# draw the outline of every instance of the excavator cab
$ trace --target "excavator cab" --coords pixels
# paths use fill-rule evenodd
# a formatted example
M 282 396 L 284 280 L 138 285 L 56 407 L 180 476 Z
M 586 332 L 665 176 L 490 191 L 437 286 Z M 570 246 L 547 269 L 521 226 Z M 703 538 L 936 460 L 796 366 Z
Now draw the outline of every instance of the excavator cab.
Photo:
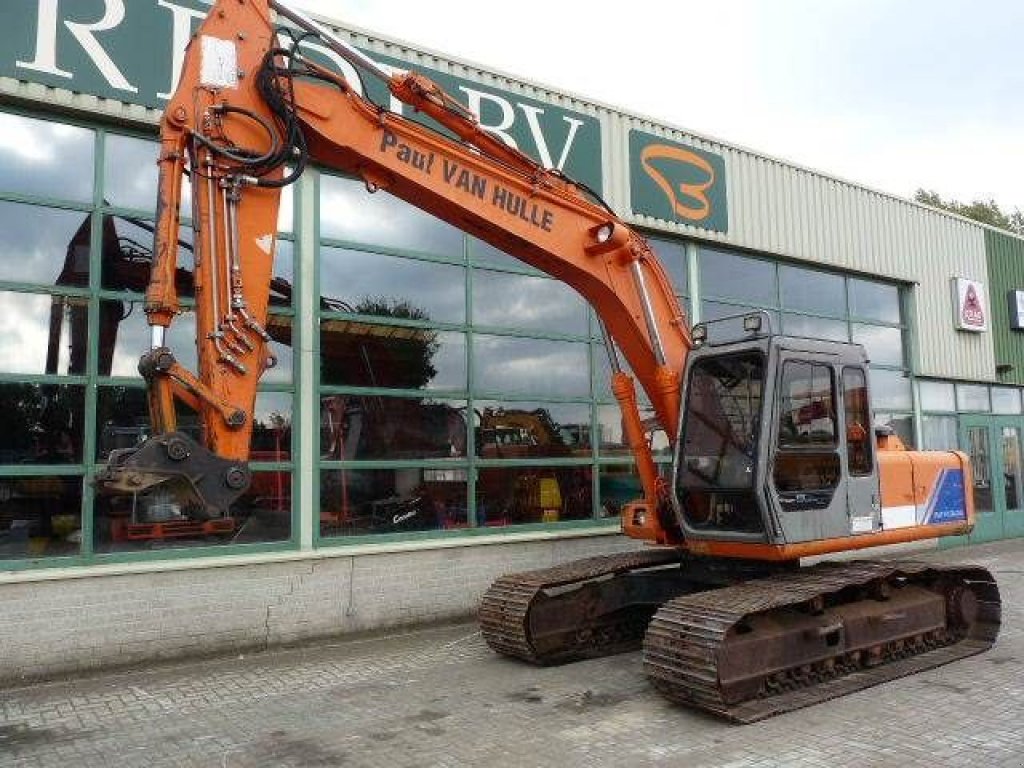
M 700 324 L 694 328 L 695 347 L 690 355 L 682 387 L 686 404 L 678 444 L 673 498 L 680 526 L 686 539 L 782 544 L 843 538 L 858 533 L 871 533 L 880 527 L 879 478 L 873 442 L 867 383 L 867 357 L 861 345 L 773 334 L 768 314 L 762 312 Z

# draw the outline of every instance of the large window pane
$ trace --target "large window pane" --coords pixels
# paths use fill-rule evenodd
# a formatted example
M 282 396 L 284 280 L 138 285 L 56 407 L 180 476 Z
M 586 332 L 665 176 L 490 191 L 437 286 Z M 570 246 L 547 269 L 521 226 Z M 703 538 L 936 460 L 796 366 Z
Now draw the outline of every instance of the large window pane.
M 900 328 L 885 327 L 869 325 L 854 324 L 852 327 L 853 341 L 862 344 L 865 348 L 871 364 L 882 365 L 903 366 L 904 362 L 902 332 Z
M 783 314 L 782 318 L 783 324 L 783 332 L 788 335 L 810 338 L 824 339 L 844 342 L 849 341 L 849 331 L 846 321 L 815 317 L 805 315 Z
M 327 319 L 321 321 L 320 351 L 321 383 L 327 385 L 413 389 L 466 389 L 466 342 L 464 334 L 410 327 L 368 323 L 354 320 Z
M 474 402 L 475 443 L 477 456 L 487 459 L 514 459 L 552 457 L 590 457 L 590 405 L 585 403 L 555 403 L 484 400 Z
M 81 508 L 83 477 L 75 475 L 34 475 L 30 476 L 0 476 L 0 560 L 79 555 L 81 535 Z
M 2 382 L 0 386 L 0 464 L 81 464 L 84 429 L 84 387 L 75 385 L 58 385 L 11 382 Z
M 922 428 L 923 450 L 958 450 L 957 418 L 953 416 L 924 415 L 922 421 Z
M 340 536 L 399 533 L 467 527 L 467 471 L 463 468 L 439 469 L 429 468 L 379 469 L 345 469 L 322 469 L 320 473 L 320 509 L 321 535 L 331 537 Z
M 159 143 L 153 140 L 113 134 L 108 134 L 105 146 L 104 181 L 104 198 L 110 205 L 153 212 L 156 206 L 158 173 Z M 191 213 L 191 202 L 183 206 L 185 212 Z
M 286 392 L 258 392 L 254 408 L 250 460 L 257 462 L 288 462 L 291 458 L 291 448 L 293 417 L 293 394 Z
M 649 237 L 648 242 L 668 274 L 674 290 L 676 294 L 683 295 L 688 294 L 688 273 L 686 259 L 685 248 L 682 243 L 665 240 L 659 238 Z
M 953 383 L 948 382 L 926 381 L 919 381 L 919 392 L 922 411 L 941 411 L 952 412 L 956 411 L 956 403 Z
M 895 324 L 901 323 L 898 286 L 857 279 L 849 279 L 850 312 L 853 317 Z
M 138 369 L 139 358 L 150 348 L 150 330 L 143 308 L 143 300 L 105 300 L 100 302 L 99 312 L 100 316 L 99 375 L 106 376 L 141 378 Z M 178 362 L 195 373 L 197 367 L 195 317 L 194 312 L 185 312 L 175 318 L 166 335 L 166 344 L 173 352 Z
M 787 309 L 841 317 L 846 314 L 846 301 L 843 276 L 783 265 L 779 269 L 782 308 Z
M 643 498 L 643 491 L 640 479 L 633 465 L 603 465 L 598 468 L 599 488 L 599 497 L 598 516 L 603 517 L 614 517 L 621 514 L 622 508 L 625 504 Z
M 1020 390 L 1015 388 L 1001 387 L 992 387 L 991 392 L 992 409 L 993 413 L 1014 415 L 1021 413 L 1021 401 Z
M 601 405 L 597 408 L 599 449 L 601 457 L 618 456 L 631 456 L 632 452 L 624 432 L 621 408 L 617 405 Z M 665 459 L 672 458 L 667 433 L 659 428 L 648 434 L 648 441 L 654 454 Z M 652 406 L 642 401 L 638 404 L 642 423 L 653 426 L 656 424 L 656 416 Z
M 568 520 L 588 519 L 592 517 L 592 468 L 588 466 L 565 467 L 491 467 L 479 469 L 476 496 L 478 525 L 493 526 L 538 523 L 551 523 Z
M 957 410 L 967 412 L 990 412 L 989 390 L 987 386 L 983 385 L 978 385 L 958 384 L 956 387 Z
M 320 247 L 320 286 L 323 307 L 335 311 L 438 322 L 461 323 L 465 321 L 465 271 L 464 267 L 414 260 L 340 248 Z
M 732 299 L 752 304 L 771 306 L 777 306 L 776 268 L 774 264 L 768 261 L 750 258 L 719 250 L 701 247 L 699 251 L 700 277 L 703 296 L 710 298 Z
M 88 327 L 87 300 L 80 298 L 9 292 L 0 292 L 0 372 L 5 373 L 84 375 L 86 370 Z
M 589 379 L 588 345 L 583 343 L 481 335 L 474 336 L 474 370 L 476 391 L 543 396 L 571 397 L 588 396 L 590 392 Z
M 191 548 L 233 544 L 247 544 L 283 541 L 290 537 L 292 472 L 288 469 L 255 471 L 249 489 L 230 509 L 227 515 L 206 519 L 189 508 L 180 504 L 160 485 L 136 495 L 99 496 L 95 504 L 94 547 L 97 552 L 164 550 L 171 548 Z
M 84 213 L 0 201 L 0 232 L 4 233 L 0 246 L 0 280 L 13 282 L 34 283 L 45 286 L 64 286 L 87 287 L 89 278 L 90 234 L 91 215 Z
M 59 123 L 0 112 L 0 136 L 4 137 L 0 145 L 0 192 L 34 195 L 80 202 L 91 202 L 93 192 L 94 132 L 89 129 Z
M 142 294 L 146 291 L 150 277 L 154 236 L 154 223 L 143 219 L 121 216 L 105 216 L 103 221 L 102 240 L 101 280 L 103 289 L 114 291 L 128 291 Z M 193 251 L 193 234 L 191 228 L 182 226 L 179 231 L 178 249 L 175 282 L 179 297 L 189 297 L 194 294 L 193 275 L 194 256 Z
M 323 395 L 320 400 L 320 457 L 324 460 L 401 460 L 463 457 L 467 455 L 468 430 L 465 401 L 443 401 L 381 396 L 335 395 Z
M 870 369 L 869 374 L 869 387 L 871 394 L 872 407 L 876 410 L 910 410 L 912 406 L 912 398 L 909 378 L 905 372 L 875 369 Z
M 560 281 L 534 276 L 475 270 L 473 276 L 473 321 L 475 325 L 564 333 L 585 336 L 588 332 L 588 321 L 585 302 L 575 291 Z
M 384 192 L 369 195 L 362 181 L 330 176 L 322 176 L 320 197 L 321 237 L 392 248 L 456 257 L 462 257 L 464 237 L 461 231 L 434 217 Z

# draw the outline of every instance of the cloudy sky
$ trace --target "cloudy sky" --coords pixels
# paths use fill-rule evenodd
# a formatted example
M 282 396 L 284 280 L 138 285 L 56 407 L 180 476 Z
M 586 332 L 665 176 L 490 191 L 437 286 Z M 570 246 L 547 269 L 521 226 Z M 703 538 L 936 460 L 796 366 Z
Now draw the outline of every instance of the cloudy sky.
M 993 198 L 1005 209 L 1024 208 L 1024 48 L 1024 4 L 1018 0 L 744 0 L 655 2 L 632 0 L 615 13 L 600 13 L 600 4 L 578 0 L 528 0 L 499 4 L 452 0 L 433 3 L 412 0 L 291 0 L 292 4 L 318 14 L 562 90 L 904 196 L 921 186 L 958 199 Z

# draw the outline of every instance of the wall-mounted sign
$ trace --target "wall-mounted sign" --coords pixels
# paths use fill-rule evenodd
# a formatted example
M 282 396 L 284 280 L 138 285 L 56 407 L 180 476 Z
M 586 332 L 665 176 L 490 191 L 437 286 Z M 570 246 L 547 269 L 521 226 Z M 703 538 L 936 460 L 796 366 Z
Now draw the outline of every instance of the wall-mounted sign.
M 1024 330 L 1024 290 L 1014 289 L 1007 292 L 1007 301 L 1009 316 L 1010 328 L 1014 330 Z
M 211 6 L 202 0 L 9 0 L 3 3 L 3 22 L 0 26 L 0 75 L 160 110 L 167 103 L 175 88 L 186 45 Z M 602 191 L 601 128 L 597 118 L 459 77 L 364 51 L 384 67 L 418 68 L 479 115 L 481 126 L 548 167 L 558 169 L 598 191 Z M 303 44 L 304 51 L 318 62 L 344 74 L 354 89 L 361 90 L 364 83 L 338 55 L 312 39 Z M 383 83 L 365 77 L 367 96 L 399 113 L 404 105 L 391 97 Z M 408 118 L 423 120 L 422 115 L 409 113 Z
M 658 136 L 634 129 L 629 135 L 630 155 L 631 206 L 634 213 L 722 232 L 728 231 L 725 163 L 721 156 L 698 148 L 670 141 Z
M 988 319 L 987 294 L 983 283 L 955 276 L 952 280 L 952 294 L 955 313 L 954 324 L 958 330 L 974 332 L 983 332 L 988 330 Z

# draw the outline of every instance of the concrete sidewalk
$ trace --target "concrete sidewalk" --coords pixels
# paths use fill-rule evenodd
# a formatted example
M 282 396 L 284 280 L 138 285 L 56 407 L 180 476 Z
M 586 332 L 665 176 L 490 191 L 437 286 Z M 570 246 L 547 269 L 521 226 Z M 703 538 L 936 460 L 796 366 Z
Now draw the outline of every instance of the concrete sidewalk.
M 928 553 L 917 558 L 979 562 L 994 571 L 1001 585 L 1004 609 L 1003 630 L 995 648 L 983 655 L 750 726 L 734 726 L 665 702 L 647 686 L 637 653 L 540 670 L 493 655 L 483 643 L 474 625 L 468 624 L 235 657 L 118 672 L 0 691 L 0 767 L 197 766 L 220 768 L 251 766 L 620 766 L 828 766 L 964 766 L 1020 768 L 1024 765 L 1024 539 L 971 548 Z

